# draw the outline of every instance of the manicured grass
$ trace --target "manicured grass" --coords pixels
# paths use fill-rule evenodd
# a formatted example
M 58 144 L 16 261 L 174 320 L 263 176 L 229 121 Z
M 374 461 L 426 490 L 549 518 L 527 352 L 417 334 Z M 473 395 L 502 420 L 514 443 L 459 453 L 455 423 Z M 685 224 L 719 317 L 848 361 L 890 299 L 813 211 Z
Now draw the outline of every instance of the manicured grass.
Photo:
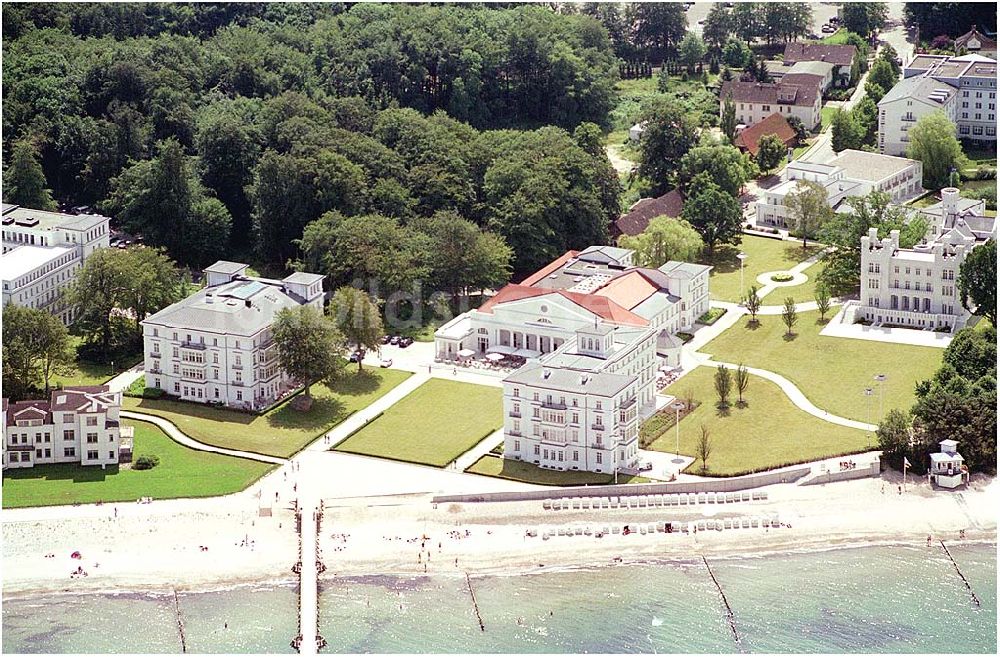
M 778 287 L 763 298 L 764 305 L 781 305 L 786 297 L 790 296 L 798 303 L 810 302 L 815 301 L 815 293 L 818 277 L 826 266 L 823 261 L 819 261 L 806 269 L 803 273 L 808 276 L 808 280 L 803 284 L 789 287 Z M 832 313 L 827 316 L 831 317 Z
M 930 191 L 908 202 L 906 205 L 920 209 L 928 207 L 939 202 L 938 193 L 934 191 Z
M 734 395 L 728 410 L 724 412 L 717 409 L 717 397 L 714 387 L 714 367 L 700 366 L 671 385 L 667 391 L 683 398 L 689 394 L 702 404 L 680 421 L 680 452 L 695 458 L 702 424 L 709 430 L 712 445 L 707 474 L 725 476 L 768 469 L 784 465 L 864 450 L 871 444 L 867 432 L 825 422 L 797 408 L 775 383 L 752 375 L 744 398 L 748 405 L 741 408 L 736 406 Z M 648 449 L 673 453 L 676 448 L 674 428 L 670 427 Z M 701 474 L 701 461 L 697 461 L 686 470 L 694 474 Z
M 845 28 L 839 28 L 837 31 L 824 37 L 819 40 L 819 43 L 830 45 L 846 45 L 848 32 Z
M 102 470 L 98 467 L 67 464 L 37 466 L 33 468 L 5 470 L 3 474 L 3 508 L 10 508 L 81 503 L 133 501 L 145 496 L 159 499 L 224 495 L 242 490 L 271 470 L 275 466 L 250 460 L 193 450 L 176 443 L 155 426 L 141 422 L 125 422 L 135 427 L 133 455 L 152 454 L 160 457 L 159 465 L 149 470 L 120 469 L 116 466 Z
M 538 485 L 561 486 L 603 485 L 614 484 L 614 475 L 580 471 L 558 471 L 539 468 L 533 464 L 520 461 L 504 459 L 493 455 L 485 455 L 464 471 L 471 473 Z M 644 477 L 619 474 L 618 483 L 643 483 L 651 481 Z
M 50 385 L 55 386 L 60 384 L 64 387 L 71 386 L 92 386 L 101 385 L 116 375 L 128 369 L 141 361 L 142 357 L 140 352 L 115 361 L 113 370 L 111 363 L 95 363 L 77 359 L 67 373 L 52 375 Z M 74 352 L 82 342 L 82 338 L 75 336 L 69 336 Z
M 309 412 L 295 411 L 287 401 L 264 415 L 257 415 L 195 403 L 166 400 L 124 398 L 123 407 L 129 410 L 160 416 L 173 422 L 184 432 L 199 441 L 217 446 L 283 457 L 294 454 L 322 433 L 346 419 L 350 414 L 367 406 L 411 375 L 407 372 L 390 369 L 365 369 L 360 375 L 352 366 L 332 389 L 322 385 L 314 385 L 311 390 L 314 402 Z
M 709 288 L 711 299 L 738 302 L 750 286 L 756 284 L 756 277 L 764 272 L 789 270 L 803 260 L 819 251 L 821 247 L 811 245 L 803 250 L 801 243 L 755 236 L 743 235 L 740 247 L 725 246 L 717 248 L 715 254 L 710 258 L 704 258 L 702 262 L 713 266 L 710 276 Z M 744 262 L 744 289 L 740 290 L 740 262 L 736 256 L 742 250 L 748 256 Z
M 902 345 L 864 340 L 821 336 L 818 311 L 799 312 L 794 337 L 786 340 L 784 325 L 779 316 L 759 316 L 760 325 L 753 329 L 742 320 L 703 347 L 702 351 L 711 354 L 715 360 L 745 364 L 775 372 L 788 378 L 817 406 L 831 413 L 861 421 L 868 421 L 866 398 L 863 393 L 865 387 L 876 386 L 873 376 L 882 372 L 888 376 L 884 391 L 884 412 L 893 408 L 908 409 L 915 403 L 914 384 L 931 377 L 942 361 L 942 350 L 938 348 Z M 872 403 L 871 421 L 877 424 L 880 392 L 876 390 Z
M 502 426 L 502 392 L 500 388 L 438 379 L 431 379 L 392 406 L 376 419 L 340 443 L 335 450 L 443 467 L 474 446 L 490 433 Z
M 825 106 L 821 108 L 821 132 L 822 132 L 828 129 L 832 122 L 833 117 L 839 108 Z

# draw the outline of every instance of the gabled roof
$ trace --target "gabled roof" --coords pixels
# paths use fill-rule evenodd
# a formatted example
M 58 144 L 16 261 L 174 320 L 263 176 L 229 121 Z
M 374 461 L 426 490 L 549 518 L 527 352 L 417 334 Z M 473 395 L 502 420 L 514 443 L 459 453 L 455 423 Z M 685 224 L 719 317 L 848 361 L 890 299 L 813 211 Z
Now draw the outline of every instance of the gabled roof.
M 493 309 L 499 305 L 525 299 L 549 295 L 559 295 L 580 307 L 602 318 L 618 324 L 625 324 L 639 326 L 646 326 L 649 322 L 608 298 L 591 294 L 584 294 L 552 289 L 538 288 L 523 285 L 509 284 L 502 289 L 477 310 L 481 312 L 492 314 Z
M 640 234 L 646 229 L 653 218 L 660 216 L 679 217 L 683 208 L 683 197 L 677 188 L 661 196 L 654 198 L 641 199 L 631 207 L 627 213 L 622 215 L 614 224 L 620 234 L 634 236 Z
M 638 271 L 630 271 L 614 279 L 598 290 L 593 294 L 608 298 L 624 308 L 633 309 L 658 291 L 658 287 L 654 285 Z
M 995 40 L 978 31 L 977 25 L 973 24 L 970 31 L 960 36 L 955 39 L 955 46 L 956 50 L 960 48 L 965 47 L 968 41 L 974 38 L 980 43 L 980 47 L 976 50 L 991 51 L 996 51 L 997 44 Z
M 590 262 L 595 262 L 607 264 L 621 264 L 632 255 L 633 251 L 629 249 L 622 248 L 603 245 L 596 245 L 588 247 L 579 253 L 579 259 Z
M 853 62 L 856 51 L 855 45 L 847 45 L 809 44 L 803 43 L 786 43 L 783 59 L 787 65 L 802 61 L 814 61 L 827 62 L 841 66 L 850 66 Z
M 709 272 L 712 268 L 711 266 L 679 261 L 669 261 L 659 268 L 660 271 L 672 277 L 683 278 L 692 278 L 700 274 Z
M 570 250 L 533 274 L 524 279 L 520 284 L 524 286 L 529 286 L 533 285 L 561 267 L 569 260 L 579 255 L 579 251 Z
M 902 99 L 915 100 L 937 107 L 942 107 L 953 97 L 957 94 L 957 89 L 948 83 L 924 76 L 914 76 L 898 81 L 883 97 L 877 105 L 882 106 Z
M 795 130 L 790 126 L 784 116 L 779 113 L 773 113 L 761 121 L 741 131 L 734 142 L 736 146 L 747 151 L 755 157 L 759 149 L 759 142 L 762 137 L 772 134 L 777 136 L 787 147 L 795 142 L 796 136 Z
M 786 82 L 784 77 L 780 83 L 766 83 L 734 80 L 725 82 L 722 87 L 720 94 L 720 99 L 725 99 L 731 94 L 734 102 L 761 104 L 778 104 L 781 97 L 780 104 L 805 107 L 813 107 L 820 94 L 819 78 L 815 76 L 810 76 L 812 82 L 808 84 Z
M 6 414 L 7 426 L 16 426 L 17 420 L 42 419 L 44 424 L 52 424 L 51 411 L 95 412 L 106 411 L 108 407 L 120 403 L 119 393 L 110 391 L 107 385 L 99 386 L 80 386 L 51 390 L 50 400 L 26 400 L 8 403 L 8 399 L 4 399 Z

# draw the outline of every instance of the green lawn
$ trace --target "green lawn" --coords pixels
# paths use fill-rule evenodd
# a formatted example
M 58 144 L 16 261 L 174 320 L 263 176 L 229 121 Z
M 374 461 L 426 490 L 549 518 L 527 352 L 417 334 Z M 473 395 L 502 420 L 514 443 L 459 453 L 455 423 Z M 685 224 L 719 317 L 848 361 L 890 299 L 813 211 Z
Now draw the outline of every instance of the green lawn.
M 808 276 L 808 280 L 804 284 L 787 287 L 778 287 L 763 298 L 764 305 L 781 305 L 784 301 L 785 297 L 790 296 L 798 303 L 810 302 L 815 301 L 815 293 L 818 277 L 827 265 L 821 260 L 807 268 L 803 273 Z
M 821 108 L 821 127 L 820 131 L 822 132 L 828 129 L 831 124 L 834 115 L 839 108 L 825 106 Z
M 744 235 L 740 247 L 726 246 L 718 247 L 712 258 L 704 258 L 702 262 L 713 266 L 710 276 L 709 288 L 711 299 L 737 302 L 751 285 L 756 284 L 756 277 L 763 272 L 787 270 L 822 249 L 818 246 L 810 246 L 803 250 L 801 243 Z M 744 289 L 740 290 L 740 262 L 736 256 L 741 250 L 747 254 L 744 264 Z
M 603 485 L 614 484 L 614 475 L 579 471 L 558 471 L 539 468 L 533 464 L 520 461 L 504 459 L 493 455 L 487 455 L 482 457 L 465 471 L 469 473 L 540 485 L 561 486 Z M 618 483 L 640 483 L 649 482 L 647 478 L 639 476 L 631 476 L 619 474 Z
M 67 386 L 92 386 L 101 385 L 114 376 L 128 369 L 142 360 L 142 353 L 137 353 L 115 361 L 112 368 L 112 363 L 93 363 L 78 359 L 74 361 L 73 365 L 67 373 L 52 375 L 50 384 L 54 386 L 58 385 Z M 83 341 L 81 337 L 71 335 L 70 340 L 74 352 Z
M 930 191 L 908 202 L 906 205 L 920 209 L 928 207 L 939 202 L 939 199 L 936 191 Z
M 742 320 L 703 347 L 702 351 L 710 354 L 717 360 L 754 366 L 781 374 L 793 382 L 817 406 L 831 413 L 861 421 L 868 420 L 864 388 L 874 385 L 873 376 L 882 372 L 888 376 L 884 392 L 884 407 L 886 412 L 893 408 L 909 409 L 915 401 L 914 386 L 917 381 L 930 378 L 940 365 L 943 351 L 939 348 L 902 345 L 864 340 L 820 336 L 819 312 L 799 312 L 794 339 L 785 339 L 785 327 L 779 316 L 762 316 L 758 328 L 748 328 L 748 322 Z M 878 423 L 878 390 L 872 400 L 872 422 Z
M 747 405 L 739 409 L 734 398 L 727 412 L 717 410 L 717 396 L 714 389 L 714 368 L 702 366 L 680 378 L 668 388 L 668 392 L 684 398 L 689 395 L 702 403 L 690 414 L 680 420 L 680 452 L 695 458 L 703 424 L 710 433 L 712 449 L 708 462 L 708 474 L 726 476 L 755 471 L 867 449 L 870 440 L 866 432 L 825 422 L 797 408 L 775 383 L 752 375 L 745 397 Z M 651 444 L 650 449 L 673 453 L 676 448 L 675 433 L 672 427 Z M 701 474 L 701 460 L 686 469 L 690 473 Z
M 440 379 L 431 379 L 392 406 L 383 414 L 338 445 L 335 450 L 443 467 L 474 446 L 490 433 L 502 426 L 502 391 L 499 387 L 484 386 Z
M 835 32 L 828 35 L 819 40 L 819 43 L 830 45 L 846 45 L 848 32 L 845 28 L 840 28 Z
M 312 390 L 314 402 L 310 412 L 298 412 L 287 402 L 263 415 L 257 415 L 195 403 L 163 400 L 124 398 L 123 407 L 130 410 L 152 414 L 168 419 L 193 438 L 208 444 L 282 457 L 291 456 L 324 432 L 346 419 L 350 414 L 367 406 L 410 376 L 408 372 L 390 369 L 367 369 L 358 375 L 355 368 L 349 368 L 343 377 L 332 389 L 322 385 L 313 385 Z
M 134 501 L 146 495 L 158 499 L 223 495 L 243 490 L 275 466 L 250 460 L 193 450 L 175 443 L 155 426 L 141 422 L 125 422 L 135 428 L 133 455 L 154 454 L 160 458 L 160 464 L 151 470 L 120 469 L 116 466 L 102 470 L 98 467 L 67 464 L 37 466 L 33 468 L 6 470 L 3 474 L 3 508 L 10 508 L 80 503 Z

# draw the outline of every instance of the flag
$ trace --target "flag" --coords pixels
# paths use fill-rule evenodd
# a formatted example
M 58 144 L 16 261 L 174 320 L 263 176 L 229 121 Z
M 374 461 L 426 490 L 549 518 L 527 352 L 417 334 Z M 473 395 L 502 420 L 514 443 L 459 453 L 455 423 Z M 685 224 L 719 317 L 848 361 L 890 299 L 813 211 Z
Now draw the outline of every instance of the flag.
M 911 465 L 907 458 L 905 456 L 904 459 L 904 464 L 903 462 L 904 468 L 912 467 L 911 466 Z

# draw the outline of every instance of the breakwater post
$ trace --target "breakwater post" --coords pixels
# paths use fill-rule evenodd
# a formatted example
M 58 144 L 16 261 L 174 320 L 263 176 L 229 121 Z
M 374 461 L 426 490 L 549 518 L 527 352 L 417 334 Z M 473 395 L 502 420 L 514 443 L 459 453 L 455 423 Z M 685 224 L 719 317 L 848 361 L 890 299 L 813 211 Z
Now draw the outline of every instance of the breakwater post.
M 183 621 L 180 612 L 178 595 L 175 587 L 173 590 L 175 607 L 175 615 L 182 646 L 182 652 L 186 654 L 186 639 Z
M 485 631 L 484 623 L 478 606 L 473 587 L 471 583 L 471 579 L 468 572 L 466 572 L 467 585 L 471 596 L 474 609 L 481 631 Z
M 706 558 L 702 555 L 703 561 L 706 568 L 722 599 L 726 612 L 727 619 L 737 645 L 742 648 L 740 637 L 736 626 L 734 613 L 720 584 L 714 574 Z
M 960 569 L 943 540 L 939 540 L 941 546 L 944 550 L 967 589 L 977 609 L 981 607 L 981 603 L 968 581 Z

